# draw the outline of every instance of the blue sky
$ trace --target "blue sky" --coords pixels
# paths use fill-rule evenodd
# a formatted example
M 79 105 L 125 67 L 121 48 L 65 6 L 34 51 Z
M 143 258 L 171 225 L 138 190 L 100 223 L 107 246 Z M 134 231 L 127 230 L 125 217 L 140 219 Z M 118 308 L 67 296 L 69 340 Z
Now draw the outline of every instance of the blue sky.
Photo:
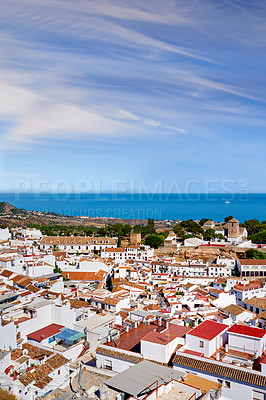
M 145 185 L 147 190 L 178 191 L 225 191 L 227 187 L 238 192 L 244 187 L 252 192 L 266 192 L 266 137 L 265 133 L 266 77 L 266 3 L 258 0 L 251 1 L 195 0 L 188 1 L 170 0 L 92 0 L 0 0 L 0 191 L 22 190 L 83 191 L 103 190 L 136 191 Z

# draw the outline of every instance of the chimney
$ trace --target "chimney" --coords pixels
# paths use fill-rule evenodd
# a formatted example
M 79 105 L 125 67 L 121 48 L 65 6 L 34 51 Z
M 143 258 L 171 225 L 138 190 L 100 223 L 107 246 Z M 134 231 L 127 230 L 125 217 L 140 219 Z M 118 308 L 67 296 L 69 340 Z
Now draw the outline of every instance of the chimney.
M 228 353 L 229 347 L 229 345 L 227 344 L 225 344 L 225 352 Z
M 219 361 L 220 359 L 220 352 L 217 352 L 216 355 L 216 360 Z

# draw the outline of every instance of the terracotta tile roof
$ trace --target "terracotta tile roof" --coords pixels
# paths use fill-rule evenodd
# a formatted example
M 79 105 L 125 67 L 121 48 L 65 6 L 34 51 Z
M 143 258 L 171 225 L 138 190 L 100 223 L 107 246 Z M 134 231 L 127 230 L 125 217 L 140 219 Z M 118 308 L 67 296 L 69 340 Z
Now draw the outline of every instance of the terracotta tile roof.
M 35 386 L 41 389 L 45 388 L 52 380 L 53 379 L 48 376 L 45 376 L 44 378 L 36 382 L 34 385 Z
M 254 319 L 255 320 L 262 319 L 260 320 L 265 320 L 266 322 L 266 311 L 263 311 L 257 315 Z
M 219 376 L 223 378 L 227 378 L 246 383 L 266 388 L 266 376 L 264 376 L 260 373 L 254 371 L 250 372 L 242 368 L 240 369 L 218 364 L 219 363 L 204 361 L 206 360 L 199 360 L 194 358 L 188 357 L 178 354 L 176 354 L 173 360 L 173 363 L 182 366 L 191 368 L 195 370 L 202 371 L 215 375 Z
M 256 265 L 254 266 L 259 265 L 257 266 L 262 265 L 264 265 L 262 266 L 266 265 L 266 259 L 241 259 L 239 260 L 242 266 L 243 265 Z
M 69 360 L 63 356 L 57 353 L 56 353 L 46 361 L 46 365 L 47 363 L 53 370 L 58 368 L 64 365 L 69 362 Z
M 30 284 L 26 286 L 26 289 L 32 293 L 35 293 L 39 291 L 39 289 L 34 286 L 35 285 Z
M 59 368 L 69 362 L 69 360 L 57 353 L 53 355 L 46 361 L 46 362 L 37 368 L 32 372 L 28 372 L 19 377 L 19 381 L 24 385 L 22 386 L 26 386 L 35 381 L 34 385 L 38 387 L 43 388 L 50 382 L 51 382 L 51 378 L 48 375 L 55 370 Z
M 71 244 L 80 245 L 86 245 L 101 244 L 116 245 L 116 240 L 113 239 L 109 237 L 96 237 L 68 236 L 44 236 L 39 244 L 44 245 L 73 245 Z
M 263 283 L 260 281 L 252 281 L 254 282 L 250 282 L 245 285 L 243 284 L 239 284 L 235 285 L 233 289 L 235 290 L 242 291 L 252 290 L 256 289 L 263 288 Z
M 35 378 L 32 372 L 28 372 L 24 374 L 17 379 L 22 383 L 23 386 L 26 386 L 33 382 L 34 382 Z
M 120 299 L 108 297 L 107 297 L 102 301 L 101 301 L 102 303 L 110 305 L 117 305 L 119 303 Z
M 119 253 L 124 253 L 125 251 L 125 249 L 123 248 L 106 248 L 102 251 L 104 252 Z
M 4 277 L 7 277 L 8 278 L 13 275 L 13 272 L 12 271 L 4 270 L 3 270 L 0 275 Z
M 74 299 L 70 299 L 70 306 L 73 308 L 88 308 L 90 306 L 88 302 Z
M 23 351 L 20 349 L 15 349 L 11 351 L 11 358 L 12 360 L 16 360 L 17 359 L 23 355 Z
M 96 273 L 92 272 L 72 271 L 63 271 L 62 275 L 63 275 L 64 278 L 67 278 L 74 281 L 102 281 L 106 274 L 107 273 L 102 270 L 100 270 Z
M 247 311 L 246 310 L 240 306 L 231 304 L 231 305 L 228 306 L 222 309 L 224 310 L 230 314 L 234 315 L 235 316 L 236 316 L 242 313 L 243 312 Z
M 266 298 L 258 298 L 254 297 L 248 300 L 248 299 L 243 300 L 244 303 L 265 309 L 266 311 Z
M 45 356 L 49 356 L 53 354 L 52 352 L 38 347 L 32 345 L 26 342 L 22 344 L 22 349 L 27 349 L 28 351 L 28 355 L 31 359 L 35 360 L 34 359 L 40 360 L 44 358 Z
M 131 354 L 124 352 L 120 351 L 116 351 L 113 347 L 103 347 L 99 346 L 98 348 L 97 346 L 96 353 L 97 353 L 105 355 L 110 355 L 110 356 L 125 360 L 130 361 L 134 363 L 138 363 L 144 360 L 142 356 L 137 354 L 138 353 Z

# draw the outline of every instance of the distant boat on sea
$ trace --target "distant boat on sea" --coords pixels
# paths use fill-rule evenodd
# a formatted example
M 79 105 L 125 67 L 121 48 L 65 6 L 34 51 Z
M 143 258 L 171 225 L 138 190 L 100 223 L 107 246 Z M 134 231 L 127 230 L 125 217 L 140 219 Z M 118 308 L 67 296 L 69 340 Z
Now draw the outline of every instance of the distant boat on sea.
M 230 201 L 225 201 L 226 204 L 230 204 Z

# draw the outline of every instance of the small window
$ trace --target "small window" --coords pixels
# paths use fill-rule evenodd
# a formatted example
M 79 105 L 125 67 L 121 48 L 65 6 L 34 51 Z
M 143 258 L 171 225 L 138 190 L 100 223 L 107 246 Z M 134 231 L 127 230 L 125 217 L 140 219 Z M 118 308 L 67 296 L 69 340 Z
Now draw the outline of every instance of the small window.
M 202 348 L 204 347 L 204 342 L 202 341 L 199 342 L 199 347 Z
M 231 386 L 231 382 L 227 381 L 225 381 L 225 386 L 226 388 L 230 388 Z
M 105 368 L 109 370 L 112 370 L 112 361 L 108 360 L 105 360 Z
M 60 371 L 61 372 L 59 368 L 58 373 L 58 375 L 60 375 Z
M 217 379 L 218 384 L 223 385 L 223 380 L 219 379 Z

